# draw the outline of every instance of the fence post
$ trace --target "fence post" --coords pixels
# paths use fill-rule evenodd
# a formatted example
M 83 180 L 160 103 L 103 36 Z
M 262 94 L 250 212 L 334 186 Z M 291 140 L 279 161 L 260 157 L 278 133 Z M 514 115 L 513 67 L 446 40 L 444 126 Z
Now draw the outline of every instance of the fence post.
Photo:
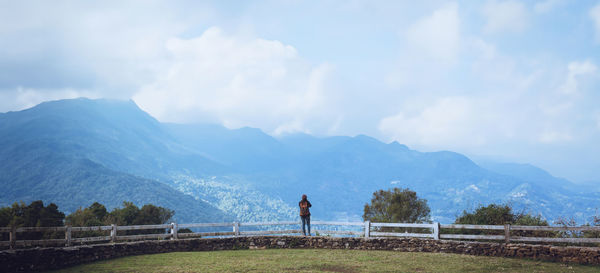
M 177 223 L 171 223 L 171 239 L 173 240 L 177 240 L 178 238 L 178 227 Z
M 239 229 L 240 223 L 238 222 L 234 222 L 233 231 L 235 235 L 235 236 L 239 236 L 240 235 L 240 231 Z
M 440 240 L 440 224 L 439 222 L 435 222 L 432 224 L 433 238 L 435 240 Z
M 506 224 L 504 225 L 505 237 L 505 243 L 509 243 L 510 241 L 510 224 Z
M 70 224 L 66 226 L 65 231 L 65 246 L 71 246 L 72 232 L 72 227 Z
M 17 238 L 16 234 L 17 234 L 16 230 L 16 226 L 12 226 L 11 229 L 9 237 L 9 247 L 10 249 L 14 249 L 16 246 L 16 238 Z
M 115 224 L 111 224 L 111 242 L 116 242 L 117 238 L 117 225 Z
M 364 234 L 365 238 L 369 238 L 370 236 L 370 221 L 365 221 L 364 224 Z

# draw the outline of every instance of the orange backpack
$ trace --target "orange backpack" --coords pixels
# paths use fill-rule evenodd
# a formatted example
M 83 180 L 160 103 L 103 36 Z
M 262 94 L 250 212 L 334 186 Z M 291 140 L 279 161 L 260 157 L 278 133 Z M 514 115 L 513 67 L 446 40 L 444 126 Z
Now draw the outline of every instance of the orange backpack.
M 304 216 L 309 215 L 309 213 L 308 202 L 300 202 L 300 216 Z

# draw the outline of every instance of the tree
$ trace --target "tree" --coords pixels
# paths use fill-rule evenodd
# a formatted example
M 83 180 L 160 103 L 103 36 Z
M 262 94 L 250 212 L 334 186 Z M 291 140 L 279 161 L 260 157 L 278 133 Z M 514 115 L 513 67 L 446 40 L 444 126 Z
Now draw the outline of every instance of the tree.
M 408 189 L 395 188 L 387 191 L 381 190 L 374 193 L 370 205 L 365 203 L 363 218 L 365 221 L 380 222 L 392 222 L 415 223 L 430 222 L 430 209 L 427 204 L 427 200 L 419 198 L 415 192 Z
M 463 211 L 462 215 L 455 220 L 455 224 L 493 225 L 502 225 L 509 224 L 516 225 L 539 226 L 548 226 L 548 222 L 539 215 L 535 216 L 525 213 L 514 213 L 511 206 L 507 204 L 490 204 L 487 206 L 479 206 L 476 210 L 471 212 Z M 550 232 L 540 231 L 514 231 L 513 234 L 517 236 L 542 236 L 551 237 L 555 235 Z M 463 230 L 459 233 L 476 234 L 500 234 L 502 231 L 481 231 L 471 230 L 469 231 Z
M 123 208 L 115 208 L 106 216 L 105 221 L 106 224 L 115 223 L 118 225 L 137 225 L 160 224 L 168 223 L 169 221 L 175 213 L 174 211 L 166 208 L 155 206 L 151 204 L 146 204 L 140 210 L 136 205 L 131 202 L 123 202 Z M 124 232 L 129 235 L 136 234 L 149 234 L 162 232 L 159 230 L 137 230 L 131 231 Z
M 159 224 L 168 223 L 170 219 L 174 216 L 174 211 L 162 207 L 158 207 L 151 204 L 145 204 L 140 210 L 138 215 L 135 220 L 135 224 Z
M 507 204 L 500 205 L 498 204 L 490 204 L 487 206 L 479 206 L 475 211 L 471 212 L 463 211 L 462 215 L 455 220 L 455 224 L 495 225 L 511 224 L 518 225 L 541 226 L 548 226 L 548 222 L 546 220 L 542 219 L 540 215 L 536 216 L 525 213 L 514 213 L 511 206 Z
M 92 226 L 101 226 L 107 224 L 105 223 L 108 213 L 104 205 L 96 202 L 87 208 L 79 208 L 74 212 L 67 216 L 65 222 L 73 226 L 79 226 L 83 227 Z M 100 236 L 107 235 L 107 232 L 97 231 L 85 231 L 83 232 L 78 232 L 73 236 L 80 237 L 87 237 Z
M 57 205 L 51 202 L 48 206 L 44 206 L 43 201 L 39 200 L 27 205 L 23 202 L 18 203 L 16 202 L 10 207 L 5 207 L 0 209 L 0 224 L 3 226 L 28 227 L 48 227 L 63 226 L 63 222 L 65 217 L 64 213 L 60 212 Z M 57 238 L 61 236 L 59 232 L 19 232 L 19 238 L 29 240 L 36 240 L 44 238 Z
M 487 206 L 481 206 L 477 208 L 474 212 L 463 211 L 462 215 L 455 220 L 455 224 L 464 224 L 487 225 L 501 225 L 513 223 L 515 219 L 515 215 L 512 212 L 512 208 L 507 205 L 503 205 L 491 204 Z

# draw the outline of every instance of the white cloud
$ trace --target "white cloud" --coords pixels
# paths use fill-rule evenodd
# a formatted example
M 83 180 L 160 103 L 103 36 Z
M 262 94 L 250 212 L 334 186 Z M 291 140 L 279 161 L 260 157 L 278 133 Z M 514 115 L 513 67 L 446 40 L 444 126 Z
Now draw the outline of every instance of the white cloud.
M 539 141 L 543 143 L 548 144 L 560 142 L 564 142 L 569 141 L 573 139 L 573 137 L 570 133 L 566 132 L 548 130 L 543 132 L 542 132 L 539 138 Z
M 574 94 L 578 93 L 578 86 L 579 78 L 586 75 L 591 75 L 595 74 L 597 70 L 597 66 L 588 60 L 583 62 L 573 62 L 569 63 L 568 68 L 568 73 L 565 81 L 563 85 L 559 88 L 562 93 L 567 94 Z
M 444 62 L 453 62 L 457 57 L 460 47 L 460 19 L 458 13 L 458 6 L 455 2 L 435 11 L 430 15 L 419 20 L 408 28 L 406 32 L 406 37 L 409 43 L 416 49 L 425 53 L 430 57 L 436 60 Z
M 547 13 L 558 7 L 566 2 L 565 0 L 544 0 L 546 1 L 541 1 L 536 3 L 534 6 L 534 11 L 537 13 Z
M 160 78 L 153 83 L 144 86 L 133 98 L 143 108 L 161 120 L 177 122 L 209 121 L 222 123 L 229 127 L 251 126 L 261 128 L 268 132 L 280 134 L 292 131 L 314 131 L 318 133 L 328 130 L 336 120 L 334 102 L 329 99 L 332 95 L 327 87 L 327 80 L 335 67 L 326 63 L 312 66 L 302 59 L 295 48 L 277 41 L 252 38 L 245 38 L 225 34 L 220 28 L 212 27 L 196 38 L 190 39 L 172 38 L 167 43 L 167 49 L 171 55 L 168 65 Z
M 402 111 L 392 116 L 386 117 L 381 120 L 379 124 L 379 130 L 391 140 L 395 140 L 412 145 L 419 145 L 438 148 L 445 147 L 464 147 L 463 145 L 467 143 L 470 145 L 477 146 L 485 144 L 486 140 L 477 130 L 477 126 L 485 119 L 478 109 L 477 103 L 471 99 L 463 97 L 445 97 L 437 100 L 412 113 L 406 111 Z
M 72 1 L 61 1 L 53 4 L 39 3 L 35 5 L 24 2 L 6 3 L 0 11 L 0 66 L 4 76 L 0 76 L 0 92 L 12 93 L 18 92 L 20 99 L 14 100 L 7 110 L 19 110 L 30 106 L 30 102 L 37 101 L 42 98 L 49 99 L 71 98 L 75 93 L 82 96 L 127 99 L 143 84 L 154 79 L 164 65 L 165 52 L 164 41 L 183 32 L 186 27 L 181 23 L 185 16 L 180 13 L 175 17 L 175 9 L 159 1 L 150 1 L 143 3 L 129 2 L 125 5 L 115 5 L 107 3 L 87 3 Z
M 0 90 L 0 112 L 15 110 L 19 110 L 14 108 L 16 104 L 21 108 L 29 108 L 46 101 L 62 99 L 79 98 L 79 97 L 98 98 L 102 95 L 90 90 L 81 90 L 68 88 L 54 89 L 37 89 L 21 87 L 18 87 L 10 90 L 6 89 Z
M 468 40 L 468 50 L 473 58 L 473 62 L 471 63 L 471 69 L 478 79 L 479 79 L 486 83 L 492 83 L 495 85 L 509 86 L 514 89 L 520 84 L 517 82 L 522 80 L 523 76 L 515 72 L 517 64 L 515 60 L 509 56 L 500 53 L 495 45 L 478 38 Z M 492 92 L 494 90 L 487 90 L 488 92 Z
M 512 0 L 504 1 L 489 0 L 483 7 L 483 14 L 487 21 L 484 27 L 484 31 L 488 33 L 507 32 L 518 32 L 524 30 L 528 23 L 528 16 L 526 8 L 521 2 Z
M 590 10 L 589 15 L 594 22 L 594 24 L 596 31 L 596 42 L 600 43 L 600 3 L 599 3 Z

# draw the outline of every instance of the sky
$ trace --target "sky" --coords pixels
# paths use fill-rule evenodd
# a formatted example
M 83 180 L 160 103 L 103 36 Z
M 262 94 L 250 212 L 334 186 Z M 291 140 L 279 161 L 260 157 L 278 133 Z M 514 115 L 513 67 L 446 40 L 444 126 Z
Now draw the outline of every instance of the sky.
M 529 163 L 578 183 L 600 183 L 600 0 L 389 1 L 295 1 L 14 1 L 0 0 L 0 112 L 23 110 L 44 101 L 78 97 L 132 99 L 144 110 L 163 122 L 224 124 L 227 128 L 256 127 L 276 137 L 301 132 L 320 136 L 365 134 L 386 142 L 397 141 L 419 151 L 451 150 L 478 160 Z

